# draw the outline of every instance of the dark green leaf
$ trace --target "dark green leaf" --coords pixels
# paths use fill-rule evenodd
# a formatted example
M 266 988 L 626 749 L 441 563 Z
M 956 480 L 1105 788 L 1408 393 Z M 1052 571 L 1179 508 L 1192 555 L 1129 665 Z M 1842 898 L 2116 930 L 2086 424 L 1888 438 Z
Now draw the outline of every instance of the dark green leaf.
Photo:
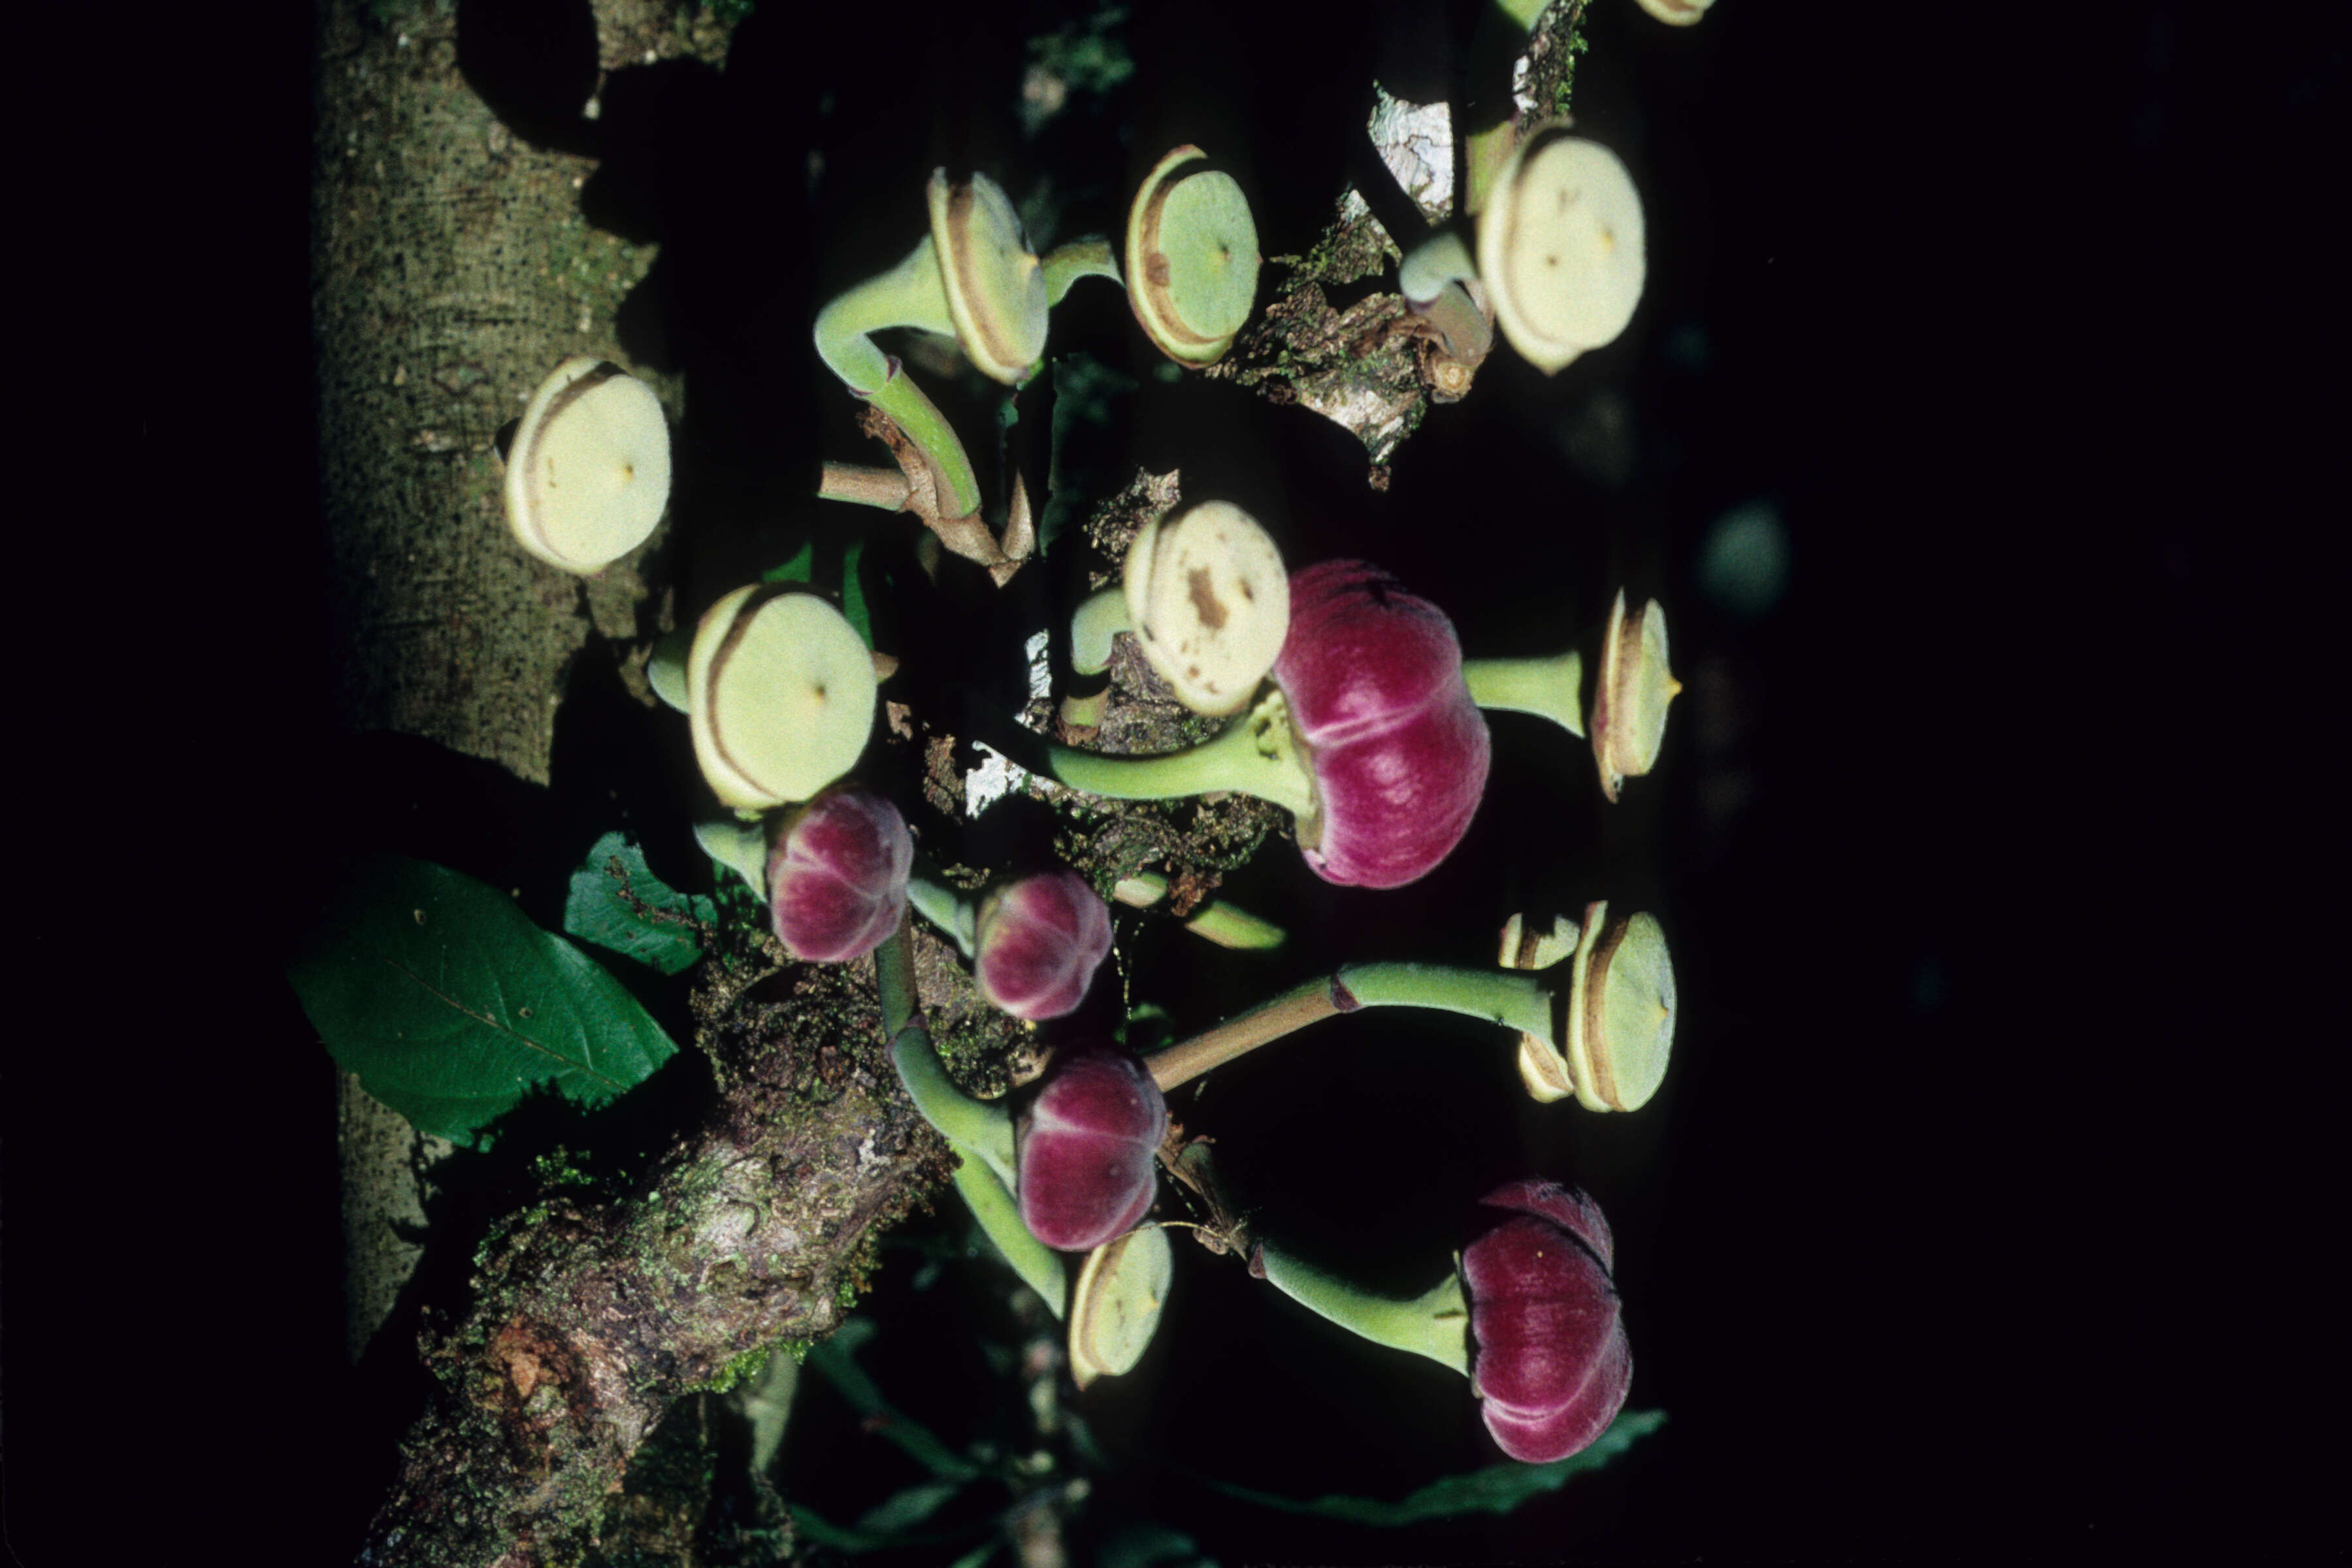
M 1095 1559 L 1095 1568 L 1216 1568 L 1215 1560 L 1208 1556 L 1190 1536 L 1163 1523 L 1139 1522 L 1123 1526 L 1100 1546 Z
M 572 943 L 537 929 L 504 892 L 446 868 L 396 856 L 365 862 L 339 892 L 309 947 L 288 972 L 306 1012 L 340 1066 L 357 1074 L 369 1093 L 400 1112 L 420 1130 L 470 1146 L 480 1130 L 538 1087 L 548 1086 L 581 1106 L 598 1106 L 643 1081 L 676 1051 L 672 1042 L 618 983 Z
M 919 1484 L 903 1489 L 861 1516 L 855 1528 L 862 1531 L 877 1534 L 898 1534 L 918 1527 L 964 1489 L 965 1482 L 944 1480 Z
M 870 1320 L 852 1319 L 809 1353 L 806 1364 L 819 1372 L 870 1426 L 937 1475 L 961 1482 L 981 1478 L 984 1470 L 955 1452 L 927 1427 L 889 1405 L 854 1358 L 855 1352 L 877 1332 Z
M 865 541 L 854 538 L 844 549 L 839 563 L 839 576 L 835 577 L 829 562 L 821 564 L 814 541 L 805 544 L 789 560 L 762 573 L 761 582 L 771 584 L 791 583 L 806 584 L 837 606 L 870 649 L 873 646 L 870 608 L 859 574 Z
M 1216 1491 L 1285 1511 L 1327 1517 L 1375 1527 L 1396 1527 L 1474 1512 L 1507 1513 L 1532 1497 L 1557 1489 L 1571 1478 L 1601 1468 L 1627 1450 L 1634 1441 L 1657 1430 L 1666 1421 L 1664 1411 L 1623 1412 L 1593 1445 L 1569 1458 L 1540 1465 L 1505 1463 L 1437 1481 L 1395 1501 L 1339 1495 L 1302 1500 L 1202 1478 Z
M 717 920 L 716 907 L 710 898 L 683 894 L 662 883 L 648 868 L 640 849 L 616 831 L 603 835 L 572 879 L 564 913 L 564 929 L 569 934 L 646 963 L 666 974 L 677 974 L 698 962 L 702 951 L 697 922 L 708 926 Z
M 800 1503 L 785 1505 L 801 1536 L 820 1545 L 852 1554 L 902 1548 L 938 1545 L 970 1538 L 975 1527 L 918 1534 L 879 1532 L 832 1523 Z

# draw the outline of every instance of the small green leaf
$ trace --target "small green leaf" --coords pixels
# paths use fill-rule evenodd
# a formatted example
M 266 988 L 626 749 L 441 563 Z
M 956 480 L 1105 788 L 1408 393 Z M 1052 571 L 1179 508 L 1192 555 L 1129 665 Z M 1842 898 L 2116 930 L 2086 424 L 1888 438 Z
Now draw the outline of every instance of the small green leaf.
M 837 580 L 829 560 L 821 563 L 814 542 L 806 542 L 791 559 L 761 574 L 761 582 L 772 584 L 792 583 L 805 584 L 836 605 L 870 649 L 874 646 L 870 609 L 860 573 L 865 541 L 855 538 L 845 546 L 840 556 Z
M 289 974 L 305 1011 L 340 1066 L 357 1074 L 369 1093 L 405 1116 L 419 1130 L 470 1147 L 479 1131 L 536 1088 L 548 1085 L 583 1108 L 600 1105 L 642 1082 L 676 1051 L 672 1041 L 617 982 L 572 943 L 537 929 L 507 894 L 445 867 L 388 856 L 363 863 L 341 889 Z
M 1565 1459 L 1537 1465 L 1505 1463 L 1440 1480 L 1395 1500 L 1333 1495 L 1302 1500 L 1202 1478 L 1213 1490 L 1284 1511 L 1326 1517 L 1374 1527 L 1400 1527 L 1453 1516 L 1481 1512 L 1506 1514 L 1533 1497 L 1555 1490 L 1573 1477 L 1600 1469 L 1665 1423 L 1664 1412 L 1623 1412 L 1593 1445 Z
M 902 1533 L 923 1523 L 963 1489 L 963 1481 L 944 1480 L 919 1484 L 899 1490 L 859 1518 L 855 1528 L 865 1532 L 886 1535 Z
M 718 910 L 710 898 L 683 894 L 664 884 L 649 868 L 640 849 L 617 832 L 608 832 L 599 839 L 572 879 L 564 913 L 565 932 L 646 963 L 666 974 L 677 974 L 698 962 L 703 951 L 696 926 L 715 924 Z
M 814 560 L 814 543 L 811 542 L 803 543 L 799 551 L 787 561 L 762 573 L 761 580 L 764 584 L 812 583 Z
M 1215 1560 L 1208 1556 L 1190 1536 L 1162 1523 L 1146 1521 L 1123 1526 L 1101 1545 L 1095 1559 L 1095 1568 L 1216 1568 Z

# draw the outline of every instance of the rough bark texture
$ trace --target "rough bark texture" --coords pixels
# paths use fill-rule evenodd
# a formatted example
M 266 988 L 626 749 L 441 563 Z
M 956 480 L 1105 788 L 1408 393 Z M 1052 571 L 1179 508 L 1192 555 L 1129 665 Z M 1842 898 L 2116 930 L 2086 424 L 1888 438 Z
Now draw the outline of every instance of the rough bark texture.
M 633 1454 L 683 1394 L 736 1383 L 779 1342 L 819 1338 L 838 1325 L 861 1282 L 876 1237 L 946 1178 L 951 1157 L 900 1093 L 883 1043 L 870 961 L 846 966 L 773 966 L 719 964 L 696 1001 L 700 1043 L 726 1089 L 709 1122 L 682 1138 L 640 1190 L 606 1202 L 556 1194 L 504 1222 L 478 1256 L 474 1307 L 426 1350 L 440 1385 L 434 1405 L 404 1443 L 400 1483 L 379 1514 L 360 1560 L 367 1563 L 509 1564 L 578 1562 L 594 1551 Z M 950 955 L 925 938 L 926 1005 L 987 1026 Z

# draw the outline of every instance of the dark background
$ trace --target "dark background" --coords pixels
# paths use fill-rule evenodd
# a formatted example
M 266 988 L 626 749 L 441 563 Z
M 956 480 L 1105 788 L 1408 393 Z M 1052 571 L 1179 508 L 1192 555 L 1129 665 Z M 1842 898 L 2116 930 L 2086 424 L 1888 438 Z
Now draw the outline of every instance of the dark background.
M 1397 1270 L 1507 1165 L 1583 1181 L 1616 1221 L 1639 1405 L 1671 1420 L 1620 1467 L 1497 1523 L 1390 1536 L 1274 1517 L 1169 1482 L 1118 1500 L 1188 1529 L 1224 1562 L 2340 1554 L 2339 1353 L 2312 1332 L 2341 1163 L 2303 1121 L 2344 1030 L 2295 1002 L 2327 873 L 2300 814 L 2331 703 L 2297 590 L 2339 490 L 2312 489 L 2335 426 L 2343 45 L 2314 19 L 2140 5 L 2058 25 L 2021 14 L 1796 8 L 1728 0 L 1686 32 L 1599 0 L 1576 100 L 1582 125 L 1625 154 L 1650 206 L 1650 290 L 1627 338 L 1548 382 L 1500 349 L 1466 405 L 1433 414 L 1376 498 L 1344 435 L 1192 384 L 1149 405 L 1140 450 L 1255 485 L 1286 546 L 1381 559 L 1454 612 L 1472 647 L 1542 646 L 1526 604 L 1540 589 L 1594 619 L 1616 581 L 1666 599 L 1686 683 L 1660 773 L 1609 814 L 1559 738 L 1498 720 L 1496 787 L 1465 850 L 1400 913 L 1287 874 L 1265 892 L 1317 910 L 1301 955 L 1484 957 L 1496 910 L 1609 892 L 1662 914 L 1683 976 L 1683 1030 L 1667 1090 L 1637 1118 L 1527 1108 L 1475 1036 L 1374 1026 L 1265 1056 L 1220 1086 L 1224 1135 L 1299 1232 Z M 244 18 L 149 51 L 139 93 L 100 89 L 154 195 L 57 244 L 123 333 L 110 363 L 168 363 L 171 391 L 140 396 L 138 499 L 83 500 L 149 539 L 128 653 L 94 658 L 165 763 L 90 794 L 87 764 L 30 771 L 54 804 L 24 822 L 35 888 L 20 900 L 27 991 L 58 975 L 66 1002 L 27 1008 L 7 1058 L 6 1542 L 37 1565 L 168 1556 L 121 1508 L 257 1563 L 341 1560 L 355 1477 L 381 1462 L 341 1363 L 331 1079 L 277 978 L 285 897 L 338 813 L 300 784 L 325 735 L 309 428 L 304 28 Z M 1189 1256 L 1171 1332 L 1102 1423 L 1246 1485 L 1391 1496 L 1488 1458 L 1469 1400 L 1374 1360 Z M 1133 157 L 1213 121 L 1252 188 L 1270 253 L 1320 223 L 1368 74 L 1427 71 L 1426 16 L 1238 5 L 1139 16 Z M 1031 18 L 915 10 L 887 21 L 906 47 L 866 71 L 872 13 L 762 14 L 739 37 L 730 114 L 774 113 L 755 162 L 824 139 L 847 192 L 935 162 L 1027 156 L 988 109 Z M 706 295 L 748 289 L 745 234 L 898 231 L 837 194 L 803 214 L 682 197 L 665 240 Z M 1790 550 L 1786 596 L 1753 618 L 1710 606 L 1695 576 L 1708 526 L 1752 500 L 1775 506 Z M 80 759 L 126 721 L 70 681 L 32 681 L 26 724 Z M 779 320 L 879 260 L 801 240 L 774 247 Z M 726 377 L 724 334 L 691 309 L 644 328 L 697 373 Z M 29 588 L 37 649 L 81 647 L 90 597 Z M 1619 470 L 1569 439 L 1605 388 L 1631 413 Z M 79 406 L 119 472 L 130 431 L 103 368 Z M 34 520 L 66 581 L 93 581 L 72 508 Z M 233 523 L 237 542 L 172 543 L 189 516 Z M 818 78 L 837 93 L 830 127 L 806 109 Z

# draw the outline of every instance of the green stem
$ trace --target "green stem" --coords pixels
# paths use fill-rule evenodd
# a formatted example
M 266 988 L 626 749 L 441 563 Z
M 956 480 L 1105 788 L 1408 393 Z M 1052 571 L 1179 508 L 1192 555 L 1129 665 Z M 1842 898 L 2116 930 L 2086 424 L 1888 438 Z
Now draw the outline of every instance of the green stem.
M 1399 270 L 1399 289 L 1408 301 L 1423 306 L 1435 300 L 1450 284 L 1477 279 L 1476 266 L 1458 228 L 1448 226 L 1436 230 L 1403 258 Z
M 949 936 L 968 961 L 972 954 L 975 935 L 976 904 L 959 890 L 919 873 L 909 877 L 908 887 L 909 900 L 915 910 Z
M 1049 307 L 1057 304 L 1075 282 L 1085 277 L 1100 276 L 1124 286 L 1114 248 L 1107 238 L 1091 236 L 1057 247 L 1041 259 Z
M 1057 1318 L 1062 1315 L 1067 1288 L 1059 1258 L 1027 1232 L 1012 1197 L 1013 1147 L 1012 1124 L 1002 1106 L 973 1100 L 950 1079 L 921 1022 L 909 926 L 905 921 L 876 952 L 877 980 L 885 1028 L 892 1037 L 892 1058 L 899 1077 L 922 1116 L 945 1137 L 961 1160 L 953 1180 L 979 1224 L 1017 1274 L 1042 1296 Z
M 947 490 L 939 500 L 957 516 L 974 515 L 982 505 L 979 485 L 962 445 L 944 417 L 892 357 L 873 342 L 870 333 L 890 327 L 912 326 L 953 337 L 955 328 L 931 238 L 927 235 L 900 264 L 835 298 L 820 311 L 813 333 L 820 356 L 850 390 L 882 410 L 921 451 Z
M 1474 701 L 1481 708 L 1524 711 L 1550 719 L 1575 735 L 1582 738 L 1587 733 L 1582 696 L 1584 675 L 1581 653 L 1572 650 L 1550 658 L 1465 660 L 1464 674 Z
M 902 921 L 898 930 L 876 951 L 877 976 L 886 1030 L 891 1035 L 891 1056 L 899 1077 L 920 1114 L 965 1157 L 985 1163 L 1008 1189 L 1014 1185 L 1013 1122 L 1003 1106 L 970 1097 L 948 1075 L 922 1023 L 915 986 L 910 927 Z
M 1064 784 L 1094 794 L 1118 799 L 1171 799 L 1223 790 L 1250 795 L 1281 806 L 1300 817 L 1310 817 L 1318 808 L 1311 774 L 1297 745 L 1282 696 L 1277 690 L 1218 736 L 1187 751 L 1153 757 L 1111 756 L 1058 746 L 1048 748 L 1049 771 Z
M 1402 1300 L 1372 1295 L 1267 1243 L 1260 1244 L 1254 1258 L 1268 1282 L 1315 1312 L 1375 1343 L 1423 1355 L 1467 1376 L 1468 1373 L 1468 1316 L 1458 1273 L 1452 1273 L 1423 1296 Z
M 967 1159 L 958 1168 L 953 1178 L 957 1188 L 984 1233 L 1013 1271 L 1043 1299 L 1056 1319 L 1063 1317 L 1068 1284 L 1061 1257 L 1036 1240 L 1020 1218 L 1017 1206 L 1004 1183 L 980 1162 Z
M 1108 668 L 1116 634 L 1132 629 L 1123 588 L 1115 584 L 1094 593 L 1074 611 L 1071 630 L 1071 665 L 1076 673 L 1087 676 L 1099 675 Z
M 1528 972 L 1459 969 L 1443 966 L 1395 963 L 1349 966 L 1329 976 L 1314 978 L 1215 1027 L 1171 1046 L 1145 1059 L 1163 1093 L 1247 1052 L 1323 1018 L 1369 1005 L 1414 1006 L 1466 1015 L 1555 1043 L 1552 990 Z
M 1243 951 L 1265 951 L 1280 946 L 1287 940 L 1285 930 L 1223 900 L 1213 900 L 1182 921 L 1186 929 L 1218 945 Z M 1155 872 L 1139 871 L 1120 880 L 1114 889 L 1113 899 L 1135 908 L 1150 909 L 1166 895 L 1169 884 L 1166 878 Z

